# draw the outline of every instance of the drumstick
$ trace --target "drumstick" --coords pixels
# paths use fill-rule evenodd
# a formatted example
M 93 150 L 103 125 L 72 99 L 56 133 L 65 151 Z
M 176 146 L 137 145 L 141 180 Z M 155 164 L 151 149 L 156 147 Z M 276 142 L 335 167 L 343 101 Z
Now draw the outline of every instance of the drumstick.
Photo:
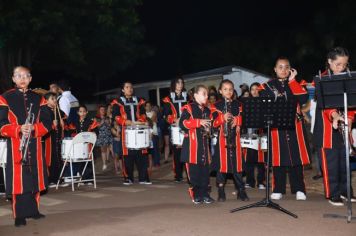
M 58 121 L 57 120 L 57 114 L 56 109 L 57 105 L 54 110 L 54 120 Z
M 60 120 L 59 119 L 62 130 L 61 129 L 62 133 L 61 131 L 62 134 L 61 135 L 63 139 L 64 135 L 64 126 L 62 126 L 62 119 L 60 111 L 58 104 L 56 105 L 58 106 L 56 106 Z

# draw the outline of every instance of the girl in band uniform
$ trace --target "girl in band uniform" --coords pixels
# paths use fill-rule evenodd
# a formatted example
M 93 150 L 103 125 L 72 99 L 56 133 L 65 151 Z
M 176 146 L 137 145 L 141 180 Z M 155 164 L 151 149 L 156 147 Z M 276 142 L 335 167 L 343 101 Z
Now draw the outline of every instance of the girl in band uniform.
M 345 150 L 345 146 L 342 135 L 337 128 L 338 128 L 338 122 L 343 122 L 344 120 L 337 109 L 322 109 L 318 106 L 316 106 L 315 123 L 313 134 L 314 143 L 318 149 L 319 158 L 321 163 L 323 175 L 324 188 L 325 192 L 325 197 L 329 199 L 329 203 L 335 206 L 340 206 L 344 205 L 343 200 L 347 199 L 347 186 Z M 347 70 L 349 58 L 349 54 L 347 50 L 340 47 L 336 47 L 329 52 L 327 56 L 327 70 L 320 75 L 325 76 L 332 74 L 335 75 L 345 72 Z M 348 119 L 353 120 L 355 114 L 355 110 L 349 110 Z M 356 199 L 351 192 L 352 197 L 351 201 L 356 203 Z
M 179 77 L 171 81 L 171 91 L 170 96 L 165 97 L 163 100 L 163 110 L 164 116 L 166 120 L 169 125 L 178 124 L 181 113 L 181 108 L 187 104 L 187 94 L 184 87 L 184 83 L 183 79 Z M 183 178 L 182 177 L 184 165 L 181 161 L 181 147 L 176 145 L 172 145 L 173 155 L 173 168 L 175 176 L 174 177 L 176 182 L 181 182 Z
M 223 98 L 223 99 L 215 103 L 211 108 L 213 119 L 213 127 L 218 129 L 218 133 L 217 142 L 213 159 L 213 169 L 217 171 L 216 182 L 218 189 L 218 201 L 225 201 L 226 197 L 224 189 L 227 174 L 231 173 L 233 177 L 236 189 L 238 190 L 237 198 L 244 201 L 248 199 L 245 189 L 244 183 L 242 179 L 243 163 L 242 152 L 240 142 L 240 128 L 242 121 L 240 114 L 240 105 L 237 100 L 233 100 L 234 88 L 232 81 L 228 80 L 223 80 L 220 84 L 219 91 Z
M 245 158 L 245 162 L 246 184 L 246 188 L 250 187 L 254 188 L 256 184 L 255 173 L 255 166 L 257 169 L 257 187 L 260 189 L 265 189 L 265 183 L 264 185 L 265 177 L 265 172 L 264 153 L 261 149 L 261 145 L 258 150 L 247 148 L 243 151 Z M 253 97 L 259 97 L 259 91 L 260 83 L 256 82 L 250 85 L 250 96 Z M 263 129 L 247 128 L 247 132 L 250 136 L 250 134 L 259 135 L 262 133 Z
M 206 107 L 208 95 L 207 88 L 203 85 L 199 85 L 194 88 L 194 92 L 193 96 L 195 101 L 182 107 L 182 114 L 179 123 L 180 128 L 185 132 L 181 156 L 181 161 L 186 163 L 186 166 L 188 177 L 190 184 L 189 192 L 194 204 L 206 203 L 208 204 L 215 201 L 210 197 L 208 188 L 209 184 L 209 173 L 210 157 L 208 139 L 211 124 L 210 117 L 210 110 Z

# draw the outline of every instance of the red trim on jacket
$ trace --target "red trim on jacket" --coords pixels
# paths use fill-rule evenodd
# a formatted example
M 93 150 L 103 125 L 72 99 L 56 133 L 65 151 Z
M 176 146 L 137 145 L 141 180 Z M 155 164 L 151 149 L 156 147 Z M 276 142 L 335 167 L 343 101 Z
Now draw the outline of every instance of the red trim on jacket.
M 177 120 L 177 112 L 174 106 L 169 97 L 165 97 L 162 101 L 169 104 L 172 112 L 172 114 L 167 116 L 166 120 L 169 124 L 173 124 L 175 120 L 176 118 Z

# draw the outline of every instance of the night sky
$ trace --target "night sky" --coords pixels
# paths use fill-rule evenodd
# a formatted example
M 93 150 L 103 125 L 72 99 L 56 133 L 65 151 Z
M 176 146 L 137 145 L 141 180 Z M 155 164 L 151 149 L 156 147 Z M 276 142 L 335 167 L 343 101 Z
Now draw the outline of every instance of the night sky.
M 83 84 L 87 84 L 85 78 L 70 78 L 73 90 L 85 97 L 89 97 L 91 93 L 108 89 L 119 86 L 121 81 L 130 80 L 135 83 L 151 81 L 169 80 L 178 75 L 187 74 L 229 65 L 241 66 L 271 76 L 275 60 L 279 56 L 286 56 L 290 59 L 292 66 L 298 70 L 300 76 L 308 80 L 324 67 L 328 44 L 323 35 L 335 29 L 329 28 L 329 24 L 337 27 L 339 17 L 348 6 L 344 1 L 342 8 L 337 8 L 337 3 L 329 5 L 324 1 L 273 1 L 250 1 L 228 0 L 224 1 L 180 0 L 143 0 L 143 4 L 137 8 L 140 20 L 140 24 L 144 29 L 143 44 L 147 45 L 153 52 L 153 54 L 140 59 L 127 69 L 110 78 L 102 78 L 82 94 Z M 330 47 L 340 44 L 346 48 L 355 42 L 351 40 L 343 45 L 344 40 L 335 40 L 326 37 L 330 42 Z M 351 19 L 341 19 L 348 23 L 345 28 L 356 24 L 353 16 Z M 347 38 L 348 32 L 343 32 Z M 352 29 L 354 36 L 356 29 Z M 305 40 L 306 46 L 302 47 Z M 356 5 L 349 0 L 350 4 Z M 43 81 L 37 83 L 43 84 Z
M 158 0 L 154 1 L 144 1 L 143 6 L 139 10 L 142 22 L 146 30 L 145 35 L 145 42 L 155 49 L 155 56 L 138 62 L 133 68 L 122 74 L 124 77 L 129 76 L 134 81 L 161 80 L 169 79 L 178 74 L 194 73 L 200 71 L 192 70 L 190 65 L 188 65 L 190 51 L 204 45 L 214 44 L 215 43 L 231 37 L 254 37 L 258 38 L 260 35 L 272 37 L 283 37 L 283 34 L 287 34 L 292 30 L 297 30 L 305 28 L 313 17 L 313 13 L 318 4 L 307 1 L 298 1 L 298 3 L 292 6 L 286 1 L 252 1 L 179 1 L 175 0 L 171 1 Z M 212 65 L 203 65 L 199 70 L 212 69 Z M 293 53 L 292 47 L 290 51 L 283 54 L 284 55 Z M 269 65 L 273 67 L 273 57 Z M 230 64 L 236 64 L 233 60 Z M 243 62 L 239 66 L 245 66 Z

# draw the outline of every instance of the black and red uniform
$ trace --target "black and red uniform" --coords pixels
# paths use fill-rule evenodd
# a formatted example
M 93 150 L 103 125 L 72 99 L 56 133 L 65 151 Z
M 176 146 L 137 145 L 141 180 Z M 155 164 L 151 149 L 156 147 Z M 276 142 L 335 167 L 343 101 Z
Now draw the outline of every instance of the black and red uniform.
M 201 107 L 197 102 L 193 102 L 182 107 L 182 114 L 179 123 L 179 127 L 185 132 L 181 155 L 181 161 L 186 163 L 186 167 L 188 178 L 190 185 L 189 192 L 192 199 L 210 197 L 208 191 L 210 171 L 209 169 L 211 160 L 209 148 L 208 137 L 203 126 L 201 126 L 200 121 L 202 119 L 210 119 L 210 109 L 206 107 Z
M 52 126 L 52 130 L 44 136 L 43 135 L 42 141 L 43 139 L 45 157 L 48 171 L 48 181 L 51 185 L 51 183 L 57 183 L 59 178 L 62 165 L 61 154 L 61 141 L 64 136 L 64 126 L 62 128 L 59 120 L 59 111 L 62 118 L 62 119 L 66 119 L 65 113 L 56 109 L 55 108 L 56 112 L 51 108 L 47 106 L 48 112 L 51 116 L 51 120 L 55 120 L 53 119 L 57 116 L 58 124 L 56 127 L 53 123 Z M 58 114 L 54 115 L 54 113 L 55 112 Z
M 79 119 L 79 118 L 75 121 L 69 124 L 67 129 L 71 132 L 71 136 L 73 137 L 79 133 L 84 132 L 97 132 L 97 128 L 99 125 L 99 124 L 94 118 L 90 118 L 86 117 L 82 120 Z
M 305 135 L 306 135 L 303 126 L 303 119 L 299 119 L 301 112 L 300 107 L 308 101 L 308 94 L 305 88 L 302 86 L 295 80 L 288 81 L 288 79 L 283 80 L 273 79 L 261 86 L 260 97 L 269 97 L 282 96 L 288 98 L 294 97 L 297 101 L 297 115 L 295 119 L 295 129 L 282 130 L 277 128 L 271 128 L 271 136 L 269 145 L 269 149 L 272 158 L 273 174 L 272 188 L 274 193 L 279 193 L 286 194 L 286 174 L 288 169 L 291 191 L 293 193 L 300 191 L 306 193 L 304 179 L 303 166 L 309 164 L 309 154 L 306 142 Z
M 67 126 L 67 129 L 71 135 L 73 137 L 82 132 L 93 132 L 98 133 L 98 128 L 99 124 L 94 118 L 90 118 L 86 117 L 82 120 L 78 117 L 74 119 L 74 121 Z M 73 173 L 76 174 L 77 172 L 82 173 L 85 166 L 85 165 L 84 161 L 80 163 L 73 163 Z M 93 179 L 93 174 L 92 165 L 87 165 L 87 167 L 83 177 L 83 179 Z M 65 176 L 70 176 L 70 172 L 67 168 L 66 171 Z M 91 149 L 91 145 L 87 148 Z
M 135 162 L 138 171 L 139 177 L 139 182 L 150 182 L 148 172 L 148 162 L 147 149 L 137 150 L 132 150 L 127 148 L 125 140 L 126 140 L 125 133 L 126 124 L 125 124 L 127 120 L 134 121 L 142 122 L 146 122 L 146 115 L 144 106 L 146 100 L 135 97 L 128 98 L 124 97 L 121 97 L 112 101 L 113 113 L 113 117 L 117 123 L 121 126 L 121 136 L 122 154 L 124 161 L 123 174 L 126 182 L 133 183 L 134 179 L 134 166 Z
M 162 101 L 163 101 L 163 114 L 168 124 L 170 125 L 174 124 L 176 119 L 180 118 L 181 114 L 181 108 L 185 105 L 187 104 L 187 96 L 186 92 L 181 92 L 183 93 L 179 94 L 173 92 L 169 97 L 165 97 Z M 173 146 L 172 151 L 173 149 L 173 169 L 175 176 L 174 176 L 176 181 L 182 181 L 182 176 L 184 167 L 184 163 L 181 162 L 181 147 L 175 145 L 171 145 Z
M 322 169 L 324 186 L 325 197 L 328 199 L 335 199 L 340 198 L 340 195 L 347 197 L 346 158 L 345 147 L 342 135 L 338 129 L 334 129 L 332 125 L 333 121 L 331 114 L 339 111 L 336 109 L 322 109 L 317 104 L 315 115 L 315 124 L 313 132 L 313 141 L 318 150 L 318 154 Z M 354 119 L 355 111 L 350 109 L 348 112 L 348 118 L 352 120 Z M 321 75 L 323 76 L 327 75 L 327 70 Z M 353 197 L 352 191 L 351 187 L 351 194 Z
M 219 191 L 224 191 L 224 186 L 226 182 L 226 176 L 229 172 L 232 174 L 236 188 L 239 192 L 244 191 L 245 187 L 242 178 L 242 173 L 244 165 L 240 140 L 240 130 L 236 126 L 232 128 L 231 125 L 233 121 L 232 119 L 226 130 L 223 126 L 227 125 L 223 115 L 227 112 L 231 113 L 238 127 L 240 127 L 242 123 L 242 118 L 240 114 L 240 103 L 236 100 L 229 101 L 221 100 L 211 106 L 211 110 L 213 119 L 213 127 L 218 129 L 217 143 L 215 149 L 212 165 L 212 169 L 216 171 L 216 180 Z M 228 130 L 229 134 L 224 133 Z
M 257 169 L 257 186 L 266 184 L 265 183 L 265 174 L 266 176 L 265 169 L 265 152 L 261 149 L 261 145 L 259 144 L 258 150 L 253 149 L 249 148 L 243 148 L 242 150 L 244 158 L 245 164 L 244 170 L 246 175 L 246 184 L 251 187 L 254 188 L 256 184 L 255 173 L 255 166 Z M 246 130 L 252 130 L 252 133 L 256 135 L 261 136 L 263 133 L 263 129 L 253 129 L 249 128 Z
M 41 142 L 41 137 L 48 133 L 51 129 L 52 123 L 51 117 L 46 108 L 46 104 L 45 99 L 30 90 L 23 92 L 18 89 L 11 89 L 0 96 L 0 135 L 8 138 L 7 147 L 6 190 L 7 195 L 12 195 L 13 214 L 14 218 L 28 218 L 33 217 L 39 214 L 38 208 L 39 206 L 40 192 L 46 189 L 47 183 L 47 176 L 45 160 Z M 32 104 L 32 114 L 34 114 L 34 129 L 32 132 L 28 147 L 28 152 L 25 163 L 22 159 L 22 153 L 19 149 L 22 136 L 21 131 L 21 127 L 25 122 L 28 115 L 30 104 Z

